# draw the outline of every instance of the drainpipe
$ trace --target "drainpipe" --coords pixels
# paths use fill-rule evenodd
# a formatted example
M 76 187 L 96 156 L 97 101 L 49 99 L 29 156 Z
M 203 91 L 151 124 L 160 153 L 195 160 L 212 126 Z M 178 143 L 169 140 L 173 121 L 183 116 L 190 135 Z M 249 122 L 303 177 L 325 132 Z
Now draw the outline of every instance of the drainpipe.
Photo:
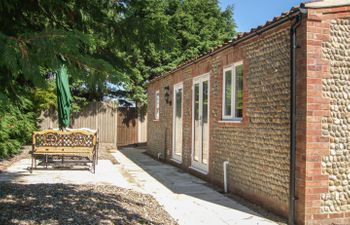
M 224 180 L 224 193 L 227 193 L 227 188 L 228 190 L 227 185 L 227 166 L 229 163 L 229 161 L 224 161 L 223 164 Z
M 165 162 L 167 159 L 167 132 L 168 128 L 166 126 L 165 131 L 165 135 L 164 133 L 165 137 L 164 145 L 163 158 Z
M 300 13 L 296 16 L 296 20 L 291 27 L 290 33 L 291 37 L 290 39 L 291 43 L 290 48 L 291 55 L 290 68 L 291 74 L 290 89 L 291 94 L 290 117 L 290 171 L 289 194 L 289 206 L 288 225 L 295 225 L 295 208 L 296 194 L 295 196 L 296 188 L 296 184 L 295 186 L 296 180 L 296 74 L 296 58 L 297 40 L 296 36 L 297 28 L 300 26 L 303 14 L 307 12 L 305 8 L 300 8 Z

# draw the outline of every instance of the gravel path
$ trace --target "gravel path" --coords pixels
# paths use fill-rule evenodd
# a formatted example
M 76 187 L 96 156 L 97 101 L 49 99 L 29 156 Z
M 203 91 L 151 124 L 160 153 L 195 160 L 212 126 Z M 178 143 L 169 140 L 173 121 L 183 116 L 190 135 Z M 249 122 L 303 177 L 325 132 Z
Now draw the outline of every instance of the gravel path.
M 114 186 L 104 185 L 77 185 L 55 184 L 34 184 L 26 185 L 18 184 L 0 183 L 0 224 L 160 224 L 177 224 L 151 196 Z

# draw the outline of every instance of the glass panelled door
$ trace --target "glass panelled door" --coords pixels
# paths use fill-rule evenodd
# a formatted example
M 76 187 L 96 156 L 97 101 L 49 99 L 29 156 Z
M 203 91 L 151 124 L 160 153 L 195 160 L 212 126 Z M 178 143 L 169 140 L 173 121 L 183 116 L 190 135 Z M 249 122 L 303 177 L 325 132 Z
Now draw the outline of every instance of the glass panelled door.
M 173 152 L 172 156 L 174 160 L 181 161 L 182 159 L 182 152 L 183 132 L 183 86 L 181 82 L 180 84 L 176 84 L 174 87 L 174 95 L 173 122 Z
M 207 173 L 208 170 L 209 144 L 209 74 L 205 74 L 205 75 L 195 78 L 193 82 L 193 137 L 192 166 Z

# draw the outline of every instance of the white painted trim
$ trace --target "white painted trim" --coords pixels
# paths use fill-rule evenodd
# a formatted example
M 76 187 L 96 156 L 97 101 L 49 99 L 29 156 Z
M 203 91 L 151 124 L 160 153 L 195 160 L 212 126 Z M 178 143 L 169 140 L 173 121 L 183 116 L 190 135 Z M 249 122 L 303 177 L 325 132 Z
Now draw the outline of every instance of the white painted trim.
M 160 112 L 160 94 L 158 89 L 155 93 L 155 112 L 154 117 L 155 115 L 155 120 L 157 120 L 158 122 L 160 115 L 159 116 Z M 157 100 L 157 96 L 158 94 L 158 98 Z M 157 109 L 158 107 L 158 111 Z
M 229 120 L 219 120 L 218 123 L 233 123 L 238 124 L 242 123 L 242 118 L 238 118 L 240 119 L 232 120 L 233 119 Z
M 195 87 L 194 89 L 195 84 L 199 83 L 199 92 L 202 93 L 203 91 L 203 86 L 201 83 L 205 81 L 208 81 L 208 138 L 210 143 L 210 72 L 205 74 L 201 75 L 194 78 L 193 77 L 192 90 L 192 140 L 191 161 L 191 167 L 189 168 L 195 168 L 200 172 L 207 174 L 209 170 L 209 158 L 210 144 L 208 146 L 208 154 L 207 163 L 206 165 L 202 163 L 194 161 L 194 128 L 195 130 L 194 123 L 194 118 L 195 94 L 194 96 Z M 199 97 L 199 102 L 203 104 L 203 97 L 201 93 Z M 199 107 L 199 115 L 203 116 L 202 108 L 203 107 Z M 199 159 L 203 161 L 202 156 L 202 151 L 200 151 L 199 154 Z M 200 143 L 200 149 L 202 149 L 202 139 Z
M 205 174 L 203 175 L 208 175 L 209 171 L 207 170 L 202 170 L 198 168 L 191 166 L 189 168 L 200 173 Z
M 181 155 L 177 155 L 176 152 L 176 146 L 175 142 L 176 138 L 175 120 L 176 108 L 176 90 L 181 89 L 182 89 L 182 94 L 181 99 L 182 97 L 181 104 L 181 108 L 182 126 L 182 147 L 183 145 L 183 105 L 184 107 L 183 101 L 184 91 L 182 82 L 175 84 L 173 88 L 173 133 L 172 154 L 172 160 L 179 163 L 182 163 L 182 157 L 183 153 L 181 151 Z M 183 148 L 182 149 L 183 151 Z
M 235 113 L 236 109 L 236 67 L 240 65 L 244 66 L 243 65 L 243 61 L 238 61 L 223 68 L 223 77 L 222 82 L 223 80 L 222 91 L 222 121 L 235 121 L 242 120 L 242 118 L 240 117 L 236 117 Z M 225 115 L 225 96 L 226 82 L 226 78 L 225 73 L 230 70 L 231 70 L 232 77 L 231 78 L 231 82 L 232 87 L 231 92 L 231 115 Z
M 231 93 L 231 111 L 230 115 L 225 115 L 225 109 L 226 101 L 225 97 L 226 81 L 226 74 L 224 74 L 228 71 L 231 71 L 231 85 L 233 89 L 233 83 L 232 85 L 233 79 L 233 75 L 234 65 L 232 65 L 225 67 L 223 70 L 223 74 L 222 97 L 222 118 L 225 119 L 230 119 L 234 116 L 232 116 L 233 111 L 232 108 L 233 108 L 232 104 L 232 100 L 233 96 L 232 95 L 232 90 Z
M 234 87 L 233 92 L 233 114 L 232 112 L 233 117 L 232 120 L 237 120 L 242 119 L 243 116 L 242 114 L 242 117 L 237 117 L 236 114 L 236 90 L 237 92 L 236 87 L 236 67 L 242 65 L 242 73 L 243 73 L 243 66 L 243 61 L 239 61 L 234 64 L 234 75 L 233 79 L 234 83 L 233 82 Z M 243 85 L 242 88 L 242 104 L 243 102 L 243 93 L 244 89 L 243 91 Z M 243 74 L 242 75 L 242 80 L 244 75 L 245 74 Z M 243 80 L 242 81 L 243 83 Z
M 318 1 L 307 3 L 304 4 L 306 8 L 323 8 L 334 7 L 350 5 L 350 0 L 320 0 L 322 1 Z
M 182 159 L 180 160 L 177 159 L 172 157 L 171 156 L 170 160 L 178 164 L 182 164 Z

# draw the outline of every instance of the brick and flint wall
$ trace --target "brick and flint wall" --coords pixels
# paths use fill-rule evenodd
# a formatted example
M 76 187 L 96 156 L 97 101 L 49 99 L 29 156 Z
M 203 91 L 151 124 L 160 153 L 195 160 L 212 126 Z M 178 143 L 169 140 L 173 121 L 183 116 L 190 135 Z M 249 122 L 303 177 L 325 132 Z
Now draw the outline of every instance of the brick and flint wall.
M 148 152 L 156 157 L 159 152 L 171 163 L 222 187 L 223 183 L 223 172 L 222 163 L 228 159 L 228 187 L 230 191 L 261 205 L 283 216 L 287 216 L 289 191 L 290 95 L 290 21 L 238 44 L 203 58 L 164 77 L 151 82 L 148 91 Z M 350 6 L 317 9 L 309 9 L 297 31 L 298 46 L 297 53 L 297 201 L 297 224 L 350 224 L 350 218 L 350 49 Z M 192 123 L 192 79 L 205 73 L 210 73 L 210 108 L 209 171 L 206 176 L 191 169 Z M 241 123 L 227 122 L 222 120 L 223 67 L 243 60 L 244 85 L 243 90 L 243 119 Z M 173 105 L 165 102 L 165 87 L 169 86 L 170 100 L 173 101 L 173 85 L 183 81 L 183 160 L 180 165 L 170 160 L 172 149 L 172 123 Z M 160 93 L 160 120 L 154 120 L 154 96 L 158 89 Z
M 307 19 L 302 26 L 298 37 L 304 49 L 300 51 L 298 56 L 299 62 L 298 94 L 299 101 L 297 150 L 298 158 L 298 220 L 300 224 L 320 225 L 337 224 L 350 224 L 350 92 L 350 6 L 315 9 L 308 9 Z
M 183 162 L 179 166 L 208 180 L 221 186 L 223 185 L 223 162 L 229 160 L 228 173 L 229 179 L 228 186 L 229 190 L 239 194 L 264 205 L 283 215 L 286 215 L 288 203 L 289 161 L 289 132 L 290 84 L 290 39 L 288 23 L 260 35 L 248 41 L 227 49 L 156 81 L 151 83 L 148 90 L 149 106 L 148 104 L 149 125 L 148 152 L 156 156 L 160 153 L 170 159 L 172 150 L 172 105 L 165 103 L 165 87 L 170 86 L 171 100 L 173 96 L 173 85 L 179 82 L 183 82 L 184 88 L 183 111 Z M 207 177 L 189 169 L 191 162 L 192 130 L 192 78 L 210 72 L 210 125 L 209 172 Z M 243 74 L 244 78 L 243 91 L 243 119 L 240 123 L 229 121 L 223 121 L 222 116 L 223 68 L 238 61 L 243 61 Z M 160 116 L 159 121 L 154 119 L 155 95 L 156 90 L 160 90 Z

